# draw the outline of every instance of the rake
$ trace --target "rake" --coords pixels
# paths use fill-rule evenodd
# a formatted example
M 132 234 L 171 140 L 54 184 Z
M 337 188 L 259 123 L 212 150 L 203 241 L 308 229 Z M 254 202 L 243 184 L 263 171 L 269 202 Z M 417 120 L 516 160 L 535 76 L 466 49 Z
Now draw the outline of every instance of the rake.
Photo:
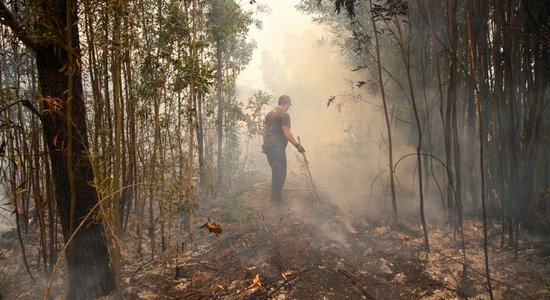
M 305 154 L 306 153 L 302 153 L 304 161 L 305 161 L 305 166 L 308 174 L 308 178 L 310 182 L 312 188 L 315 194 L 316 200 L 317 198 L 317 203 L 320 204 L 320 199 L 317 190 L 313 181 L 313 180 L 309 166 L 309 163 Z M 299 135 L 297 138 L 299 143 L 301 144 L 301 141 Z

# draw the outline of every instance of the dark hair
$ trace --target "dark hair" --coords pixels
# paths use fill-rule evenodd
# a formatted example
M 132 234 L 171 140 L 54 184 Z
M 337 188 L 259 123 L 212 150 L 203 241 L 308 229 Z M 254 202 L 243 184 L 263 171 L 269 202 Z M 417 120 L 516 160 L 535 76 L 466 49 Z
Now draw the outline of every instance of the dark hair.
M 289 96 L 287 95 L 283 95 L 281 96 L 280 96 L 278 101 L 278 105 L 282 105 L 291 104 L 291 100 Z

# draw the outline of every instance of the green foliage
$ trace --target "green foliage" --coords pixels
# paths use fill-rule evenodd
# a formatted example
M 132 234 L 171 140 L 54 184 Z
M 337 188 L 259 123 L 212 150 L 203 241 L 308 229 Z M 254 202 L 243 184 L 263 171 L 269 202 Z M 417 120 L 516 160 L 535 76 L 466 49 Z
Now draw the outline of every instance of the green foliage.
M 246 108 L 247 124 L 248 136 L 260 135 L 262 133 L 263 123 L 263 114 L 262 110 L 271 100 L 272 96 L 262 90 L 258 90 L 253 96 L 249 98 Z
M 195 86 L 195 90 L 198 95 L 204 95 L 208 93 L 209 88 L 213 85 L 214 81 L 214 69 L 204 66 L 199 62 L 195 62 L 194 74 Z M 185 84 L 185 88 L 187 88 L 190 81 L 192 72 L 191 67 L 192 57 L 188 56 L 183 59 L 184 63 L 182 67 L 183 76 L 180 80 Z
M 225 147 L 223 155 L 223 166 L 226 170 L 230 170 L 230 173 L 235 179 L 240 172 L 236 172 L 239 168 L 240 144 L 241 138 L 241 128 L 246 120 L 247 118 L 241 107 L 241 103 L 234 101 L 231 101 L 224 103 L 225 119 L 225 128 L 224 126 L 225 136 Z
M 207 16 L 210 25 L 209 32 L 214 41 L 222 44 L 230 38 L 240 34 L 248 32 L 248 27 L 253 23 L 252 14 L 243 10 L 234 0 L 217 0 L 216 1 L 212 1 L 210 10 L 208 11 Z
M 145 59 L 143 64 L 138 67 L 138 78 L 140 79 L 137 91 L 139 96 L 145 101 L 149 101 L 155 97 L 158 92 L 158 89 L 154 83 L 160 66 L 158 63 L 154 62 L 155 58 L 151 55 L 148 55 Z
M 355 0 L 334 0 L 335 10 L 338 14 L 340 13 L 342 8 L 346 8 L 345 9 L 347 12 L 349 17 L 354 17 L 355 15 Z
M 159 38 L 159 42 L 164 46 L 174 43 L 179 42 L 183 42 L 188 41 L 190 33 L 190 29 L 188 28 L 188 24 L 190 21 L 187 14 L 180 10 L 179 3 L 175 1 L 169 2 L 162 21 L 161 26 L 161 34 Z M 166 51 L 167 49 L 163 47 Z

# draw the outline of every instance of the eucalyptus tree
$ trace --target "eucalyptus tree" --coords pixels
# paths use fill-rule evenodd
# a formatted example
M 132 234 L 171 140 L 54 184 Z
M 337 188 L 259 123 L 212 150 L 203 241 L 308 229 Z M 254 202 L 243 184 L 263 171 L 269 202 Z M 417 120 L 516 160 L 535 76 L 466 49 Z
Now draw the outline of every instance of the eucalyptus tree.
M 212 58 L 207 53 L 208 44 L 206 40 L 204 19 L 205 3 L 200 1 L 185 2 L 182 7 L 178 2 L 172 2 L 168 4 L 164 19 L 161 34 L 161 45 L 172 49 L 171 54 L 166 55 L 168 74 L 166 78 L 167 91 L 165 111 L 166 121 L 175 120 L 166 124 L 167 139 L 171 139 L 168 131 L 172 130 L 176 135 L 178 153 L 177 158 L 172 156 L 172 161 L 177 160 L 179 175 L 177 181 L 179 185 L 178 200 L 177 208 L 181 211 L 187 213 L 188 229 L 192 233 L 192 214 L 197 205 L 194 184 L 195 173 L 199 173 L 200 178 L 204 179 L 203 168 L 196 169 L 196 151 L 199 155 L 199 165 L 204 162 L 202 158 L 204 144 L 202 137 L 202 102 L 212 83 L 213 73 L 212 64 L 207 60 Z M 167 109 L 174 106 L 173 110 Z M 178 99 L 176 101 L 168 99 Z
M 531 229 L 548 228 L 549 213 L 540 213 L 539 208 L 549 202 L 541 191 L 541 186 L 548 184 L 548 160 L 541 157 L 540 153 L 548 145 L 543 128 L 549 122 L 544 107 L 547 103 L 548 72 L 542 71 L 549 61 L 550 49 L 548 41 L 550 18 L 545 12 L 550 8 L 548 1 L 532 0 L 500 0 L 496 1 L 447 1 L 446 5 L 435 5 L 438 1 L 425 1 L 426 18 L 409 19 L 411 23 L 428 22 L 432 32 L 432 48 L 444 59 L 440 67 L 438 58 L 433 58 L 438 76 L 438 86 L 444 130 L 447 167 L 452 170 L 456 185 L 448 189 L 448 213 L 462 219 L 463 201 L 461 179 L 475 177 L 483 181 L 477 186 L 481 191 L 471 189 L 472 210 L 477 213 L 480 196 L 485 237 L 487 235 L 487 216 L 501 216 L 503 230 L 508 236 L 509 245 L 518 247 L 517 237 L 520 223 Z M 336 10 L 346 9 L 350 16 L 359 15 L 360 1 L 335 0 Z M 414 1 L 387 0 L 378 2 L 389 7 L 408 7 L 411 13 L 416 7 Z M 480 151 L 460 151 L 459 142 L 464 135 L 467 145 L 474 145 L 473 135 L 478 135 L 477 144 Z M 477 168 L 467 162 L 468 168 L 464 171 L 463 159 L 472 160 L 476 158 L 480 161 Z M 447 87 L 445 113 L 443 113 L 443 87 Z M 490 283 L 487 253 L 487 237 L 485 240 L 487 276 Z M 435 16 L 440 20 L 434 25 L 430 16 Z M 475 133 L 474 120 L 478 127 Z
M 226 176 L 225 180 L 229 188 L 233 187 L 231 183 L 235 181 L 237 174 L 242 174 L 242 172 L 234 172 L 242 166 L 240 159 L 241 150 L 240 148 L 242 131 L 247 118 L 246 112 L 243 109 L 245 105 L 241 100 L 237 98 L 236 89 L 236 81 L 239 74 L 250 61 L 252 56 L 253 51 L 256 46 L 254 42 L 247 42 L 245 34 L 236 36 L 228 41 L 228 45 L 225 50 L 224 63 L 226 67 L 224 79 L 224 90 L 226 97 L 224 116 L 224 144 L 222 160 L 222 169 L 230 171 L 231 176 Z
M 166 91 L 168 60 L 169 53 L 165 51 L 170 49 L 169 37 L 164 32 L 164 14 L 166 10 L 166 2 L 160 0 L 147 11 L 142 11 L 140 17 L 141 42 L 138 47 L 139 51 L 138 55 L 140 63 L 136 76 L 139 83 L 137 87 L 138 95 L 141 100 L 138 114 L 139 124 L 143 129 L 140 138 L 142 147 L 139 151 L 147 157 L 141 164 L 146 168 L 143 177 L 148 185 L 143 192 L 147 192 L 149 217 L 148 232 L 151 254 L 152 258 L 156 252 L 156 238 L 155 203 L 160 205 L 159 190 L 163 172 L 160 168 L 159 157 L 162 157 L 162 117 L 167 113 L 163 110 L 167 89 Z M 145 215 L 146 199 L 141 199 L 138 224 L 138 249 L 141 250 L 141 232 Z
M 377 65 L 378 83 L 380 87 L 380 92 L 383 104 L 385 121 L 386 121 L 386 125 L 388 144 L 388 158 L 390 178 L 390 187 L 392 199 L 393 221 L 394 227 L 398 225 L 397 202 L 395 188 L 395 174 L 393 155 L 393 143 L 391 127 L 387 101 L 386 97 L 386 93 L 382 70 L 382 65 L 379 33 L 377 27 L 377 22 L 381 17 L 380 15 L 376 16 L 373 10 L 373 2 L 370 0 L 369 7 L 371 11 L 372 19 L 371 17 L 375 43 L 376 61 Z
M 478 125 L 480 152 L 481 179 L 482 185 L 484 182 L 484 165 L 483 152 L 484 148 L 483 143 L 483 123 L 481 115 L 481 100 L 478 87 L 476 67 L 475 63 L 473 46 L 471 24 L 472 26 L 471 18 L 470 1 L 466 0 L 467 33 L 470 62 L 472 83 L 474 87 L 474 91 L 476 98 L 476 103 L 478 119 Z M 488 289 L 491 300 L 493 296 L 489 265 L 487 231 L 488 233 L 487 225 L 487 221 L 485 189 L 481 189 L 481 198 L 483 219 L 484 249 L 485 266 Z
M 488 9 L 472 2 L 472 35 L 474 60 L 481 69 L 485 69 L 484 61 L 488 62 L 488 69 L 493 78 L 482 77 L 483 73 L 479 72 L 478 83 L 482 93 L 485 85 L 489 86 L 491 105 L 496 109 L 483 115 L 488 115 L 486 134 L 491 138 L 488 142 L 489 150 L 497 148 L 490 157 L 489 166 L 493 171 L 496 166 L 501 166 L 502 177 L 495 180 L 489 178 L 489 185 L 495 183 L 494 188 L 501 203 L 496 203 L 502 207 L 505 220 L 502 225 L 509 236 L 509 243 L 513 246 L 514 226 L 516 231 L 520 223 L 534 229 L 541 226 L 550 216 L 544 213 L 537 212 L 541 204 L 548 201 L 540 192 L 540 187 L 547 184 L 548 180 L 547 172 L 541 170 L 547 161 L 540 156 L 541 150 L 546 147 L 545 134 L 541 129 L 548 122 L 543 107 L 548 100 L 544 96 L 548 89 L 548 72 L 542 71 L 548 63 L 549 54 L 548 37 L 548 15 L 541 12 L 550 7 L 546 1 L 531 0 L 517 1 L 494 1 Z M 481 25 L 474 14 L 485 13 L 486 9 L 493 13 L 489 25 L 494 30 L 486 31 L 477 30 Z M 494 202 L 492 197 L 488 199 L 489 208 Z M 506 13 L 514 7 L 514 13 Z M 475 40 L 478 35 L 481 42 Z M 488 46 L 484 45 L 487 38 Z
M 228 88 L 234 86 L 236 75 L 247 61 L 242 59 L 242 54 L 251 55 L 249 47 L 239 53 L 239 48 L 234 46 L 240 46 L 244 45 L 249 28 L 253 21 L 251 12 L 245 10 L 233 0 L 216 0 L 211 2 L 206 15 L 207 21 L 209 25 L 208 32 L 209 36 L 213 42 L 215 50 L 216 74 L 216 87 L 217 109 L 216 122 L 217 144 L 217 182 L 220 187 L 223 183 L 224 175 L 223 161 L 224 159 L 223 155 L 224 127 L 226 123 L 224 119 L 226 112 L 226 104 L 233 95 L 229 92 L 223 90 L 224 82 L 229 80 Z M 230 69 L 230 73 L 225 72 Z M 224 76 L 224 73 L 230 76 Z
M 80 57 L 77 0 L 39 2 L 36 6 L 14 3 L 22 9 L 32 10 L 34 14 L 27 14 L 28 19 L 20 20 L 4 3 L 0 3 L 0 22 L 8 26 L 21 42 L 34 52 L 40 86 L 42 110 L 39 114 L 43 127 L 45 140 L 48 145 L 58 210 L 67 247 L 65 255 L 67 260 L 69 283 L 68 299 L 89 299 L 109 294 L 114 288 L 113 273 L 110 266 L 104 231 L 101 224 L 94 222 L 92 216 L 98 204 L 96 189 L 90 184 L 94 179 L 92 166 L 88 153 L 88 137 L 80 64 Z M 25 26 L 32 23 L 38 26 Z

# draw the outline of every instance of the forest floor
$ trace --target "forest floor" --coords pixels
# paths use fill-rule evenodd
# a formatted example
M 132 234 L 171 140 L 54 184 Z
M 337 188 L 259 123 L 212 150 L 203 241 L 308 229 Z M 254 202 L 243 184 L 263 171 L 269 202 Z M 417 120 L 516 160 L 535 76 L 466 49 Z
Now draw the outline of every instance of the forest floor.
M 125 245 L 123 282 L 125 299 L 488 299 L 483 251 L 482 224 L 477 220 L 469 220 L 464 224 L 467 264 L 465 269 L 460 235 L 446 226 L 429 225 L 430 253 L 424 251 L 421 227 L 412 221 L 403 220 L 398 230 L 392 230 L 385 219 L 360 217 L 359 213 L 344 212 L 329 201 L 318 202 L 310 190 L 285 190 L 286 201 L 280 204 L 272 203 L 266 190 L 257 185 L 255 189 L 248 189 L 221 201 L 203 205 L 194 218 L 194 233 L 192 239 L 182 233 L 169 244 L 174 245 L 155 257 L 137 256 L 131 245 L 136 241 L 127 241 Z M 489 228 L 489 253 L 494 299 L 550 299 L 550 240 L 521 234 L 517 254 L 514 248 L 501 246 L 500 228 L 495 224 Z M 31 282 L 22 263 L 20 247 L 15 234 L 4 234 L 0 244 L 0 291 L 5 299 L 41 299 L 47 279 Z M 220 222 L 224 232 L 218 236 L 198 229 L 209 217 Z M 54 299 L 62 299 L 66 274 L 62 268 L 54 281 Z M 25 236 L 33 267 L 38 247 L 30 234 Z M 126 238 L 134 239 L 132 230 Z

